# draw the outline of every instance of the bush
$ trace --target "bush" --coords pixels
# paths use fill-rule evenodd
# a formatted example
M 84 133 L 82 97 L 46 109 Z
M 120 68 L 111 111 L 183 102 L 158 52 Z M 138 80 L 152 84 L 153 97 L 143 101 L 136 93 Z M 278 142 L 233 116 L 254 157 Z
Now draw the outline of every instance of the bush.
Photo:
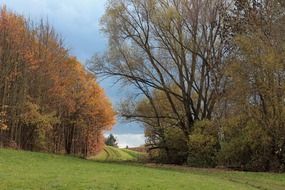
M 189 137 L 189 148 L 188 163 L 190 166 L 199 167 L 212 167 L 216 166 L 217 161 L 216 160 L 216 156 L 219 149 L 218 132 L 218 128 L 209 121 L 200 121 L 195 124 L 192 132 L 190 136 Z
M 187 159 L 188 149 L 187 144 L 187 140 L 182 130 L 178 128 L 168 128 L 167 127 L 165 136 L 166 138 L 166 146 L 168 147 L 169 153 L 168 158 L 171 163 L 177 164 L 181 164 L 185 163 Z
M 221 150 L 218 155 L 219 163 L 227 167 L 238 169 L 256 171 L 268 171 L 274 164 L 274 158 L 271 156 L 272 154 L 271 144 L 272 140 L 268 134 L 263 128 L 259 127 L 257 123 L 253 121 L 250 121 L 246 123 L 238 123 L 234 125 L 224 125 L 225 136 L 225 140 L 221 144 Z
M 184 134 L 180 128 L 171 127 L 167 127 L 164 131 L 163 135 L 160 135 L 164 137 L 163 139 L 161 138 L 159 143 L 157 143 L 158 147 L 159 148 L 151 149 L 153 148 L 148 149 L 149 156 L 150 160 L 160 163 L 177 164 L 182 164 L 186 162 L 188 153 L 187 140 Z

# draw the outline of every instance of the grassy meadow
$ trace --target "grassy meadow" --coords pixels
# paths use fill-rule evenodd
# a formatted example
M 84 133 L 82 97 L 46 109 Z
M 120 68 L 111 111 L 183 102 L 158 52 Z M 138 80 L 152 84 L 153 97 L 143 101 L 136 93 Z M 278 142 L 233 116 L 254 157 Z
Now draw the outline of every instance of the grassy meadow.
M 98 161 L 135 161 L 144 156 L 144 154 L 139 152 L 134 151 L 127 149 L 122 149 L 109 146 L 106 146 L 100 153 L 95 156 L 90 158 L 90 159 Z
M 229 171 L 198 169 L 170 169 L 155 167 L 155 168 L 137 164 L 117 163 L 105 163 L 92 160 L 85 160 L 78 158 L 67 156 L 62 156 L 49 154 L 0 149 L 0 190 L 50 190 L 54 189 L 59 190 L 185 190 L 255 190 L 259 189 L 278 190 L 285 190 L 285 174 L 261 173 L 233 172 Z

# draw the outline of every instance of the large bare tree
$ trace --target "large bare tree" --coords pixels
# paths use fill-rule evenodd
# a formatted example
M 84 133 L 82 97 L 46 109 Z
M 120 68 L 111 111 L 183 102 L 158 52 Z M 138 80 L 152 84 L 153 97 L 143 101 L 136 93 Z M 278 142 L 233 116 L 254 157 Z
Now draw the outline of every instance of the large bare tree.
M 90 69 L 100 76 L 114 76 L 126 83 L 134 86 L 142 94 L 147 98 L 155 111 L 152 117 L 157 119 L 157 125 L 160 125 L 160 119 L 168 116 L 157 111 L 155 102 L 152 97 L 152 93 L 154 89 L 164 93 L 171 108 L 172 114 L 171 119 L 177 121 L 175 127 L 180 127 L 188 138 L 191 128 L 196 120 L 210 119 L 215 105 L 222 93 L 225 84 L 223 73 L 227 51 L 227 42 L 225 18 L 225 13 L 228 5 L 227 1 L 219 0 L 125 0 L 114 1 L 110 0 L 106 12 L 102 19 L 103 30 L 109 38 L 109 49 L 105 56 L 97 56 L 92 60 Z M 124 115 L 132 118 L 143 117 L 142 115 L 137 115 L 129 112 Z M 177 101 L 183 105 L 182 111 L 178 108 Z

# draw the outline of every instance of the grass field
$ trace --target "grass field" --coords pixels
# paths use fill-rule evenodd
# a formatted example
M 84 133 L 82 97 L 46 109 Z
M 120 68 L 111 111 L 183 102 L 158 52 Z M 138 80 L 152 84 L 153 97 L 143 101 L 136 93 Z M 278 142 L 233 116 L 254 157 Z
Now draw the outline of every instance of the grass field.
M 133 165 L 97 162 L 92 160 L 87 160 L 66 156 L 60 156 L 48 154 L 27 152 L 10 150 L 0 149 L 0 190 L 50 190 L 54 189 L 61 190 L 151 190 L 229 190 L 249 190 L 260 189 L 285 190 L 285 174 L 254 173 L 238 172 L 229 172 L 216 170 L 194 169 L 181 170 L 167 169 L 151 168 L 141 165 Z
M 134 151 L 126 149 L 121 149 L 109 146 L 106 146 L 101 152 L 94 157 L 89 158 L 98 161 L 135 161 L 139 159 L 144 156 L 143 153 L 141 153 Z

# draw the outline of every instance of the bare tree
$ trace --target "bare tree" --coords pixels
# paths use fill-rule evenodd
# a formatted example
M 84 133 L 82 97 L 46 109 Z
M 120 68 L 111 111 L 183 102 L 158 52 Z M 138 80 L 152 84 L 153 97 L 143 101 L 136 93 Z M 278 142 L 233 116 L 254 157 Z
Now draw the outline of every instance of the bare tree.
M 102 19 L 103 31 L 109 36 L 109 50 L 104 56 L 96 57 L 92 60 L 90 69 L 96 74 L 100 76 L 117 76 L 119 80 L 132 85 L 150 102 L 154 110 L 157 110 L 157 105 L 152 96 L 154 89 L 164 93 L 171 108 L 173 120 L 177 121 L 175 126 L 182 129 L 186 137 L 189 137 L 190 130 L 196 120 L 210 119 L 215 105 L 217 101 L 223 92 L 224 81 L 223 72 L 227 50 L 227 37 L 225 31 L 226 26 L 224 20 L 227 7 L 227 1 L 217 0 L 152 0 L 148 1 L 142 0 L 121 0 L 117 1 L 110 1 L 105 14 Z M 166 116 L 161 113 L 154 111 L 153 117 L 157 119 L 156 125 L 160 125 L 160 119 Z M 143 117 L 130 113 L 124 116 L 131 118 L 136 118 Z M 182 111 L 178 108 L 177 101 L 184 106 Z

